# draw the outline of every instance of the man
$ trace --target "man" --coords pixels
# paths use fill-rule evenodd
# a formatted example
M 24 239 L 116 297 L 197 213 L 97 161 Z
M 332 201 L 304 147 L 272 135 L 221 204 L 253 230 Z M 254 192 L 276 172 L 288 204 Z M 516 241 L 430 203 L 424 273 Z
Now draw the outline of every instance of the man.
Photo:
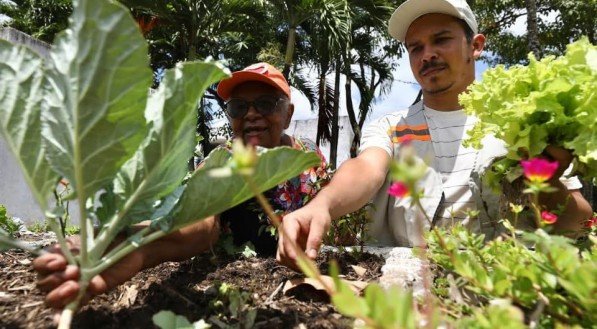
M 389 163 L 400 154 L 400 141 L 407 136 L 418 157 L 429 166 L 420 186 L 424 188 L 425 196 L 421 201 L 424 211 L 440 226 L 451 218 L 461 221 L 472 230 L 490 234 L 494 232 L 497 203 L 494 196 L 493 206 L 486 210 L 487 199 L 493 198 L 483 187 L 480 176 L 494 158 L 505 154 L 505 148 L 498 140 L 488 137 L 479 151 L 460 145 L 467 129 L 473 125 L 475 118 L 464 115 L 457 97 L 474 81 L 475 73 L 474 61 L 482 54 L 486 38 L 478 32 L 477 21 L 465 0 L 408 0 L 395 11 L 389 22 L 389 33 L 405 45 L 408 52 L 411 69 L 422 89 L 423 100 L 411 106 L 408 111 L 391 114 L 379 119 L 364 130 L 359 155 L 343 164 L 330 183 L 306 206 L 284 217 L 283 225 L 288 235 L 279 241 L 277 258 L 281 263 L 295 267 L 296 256 L 288 240 L 296 241 L 311 258 L 315 258 L 323 237 L 330 225 L 331 220 L 358 209 L 373 197 L 375 207 L 370 233 L 381 245 L 412 246 L 422 243 L 420 227 L 430 228 L 423 214 L 404 200 L 396 199 L 387 195 Z M 556 178 L 550 182 L 559 191 L 542 197 L 542 204 L 556 208 L 556 204 L 568 204 L 555 229 L 577 231 L 591 214 L 591 209 L 578 190 L 581 186 L 577 179 L 560 180 Z M 567 151 L 549 146 L 546 153 L 560 163 L 560 168 L 567 168 L 572 158 Z M 479 211 L 478 218 L 469 218 L 470 211 Z M 556 177 L 561 177 L 562 169 Z
M 281 146 L 286 146 L 308 151 L 316 151 L 322 157 L 314 144 L 285 134 L 284 130 L 289 126 L 294 108 L 290 100 L 290 87 L 281 72 L 267 63 L 258 63 L 233 73 L 231 78 L 220 81 L 217 92 L 227 103 L 226 111 L 235 137 L 243 140 L 245 144 L 270 148 Z M 220 222 L 229 228 L 236 244 L 253 243 L 257 252 L 263 255 L 273 255 L 276 251 L 276 240 L 267 232 L 260 233 L 260 217 L 256 206 L 249 200 L 219 215 L 213 216 L 181 229 L 136 250 L 108 269 L 92 279 L 87 292 L 86 300 L 94 296 L 105 292 L 128 280 L 141 270 L 152 267 L 167 261 L 180 261 L 188 259 L 211 248 L 220 237 Z M 75 298 L 79 290 L 79 270 L 76 266 L 68 265 L 66 259 L 56 251 L 34 259 L 33 265 L 39 276 L 37 284 L 40 289 L 47 291 L 46 302 L 52 308 L 61 309 Z M 311 197 L 318 191 L 310 186 L 313 178 L 325 174 L 323 157 L 321 167 L 309 169 L 298 176 L 279 185 L 266 193 L 275 209 L 283 213 L 300 207 L 305 196 Z M 72 248 L 77 249 L 79 241 L 72 241 Z M 278 199 L 285 197 L 282 202 Z

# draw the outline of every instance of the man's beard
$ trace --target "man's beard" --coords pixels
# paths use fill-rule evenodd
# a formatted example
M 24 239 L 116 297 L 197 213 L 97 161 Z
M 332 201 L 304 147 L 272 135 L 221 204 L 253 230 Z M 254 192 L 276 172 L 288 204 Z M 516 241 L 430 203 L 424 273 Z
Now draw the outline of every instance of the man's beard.
M 439 94 L 444 92 L 451 88 L 454 84 L 455 83 L 450 83 L 448 86 L 434 89 L 424 89 L 425 93 L 429 94 L 430 95 Z

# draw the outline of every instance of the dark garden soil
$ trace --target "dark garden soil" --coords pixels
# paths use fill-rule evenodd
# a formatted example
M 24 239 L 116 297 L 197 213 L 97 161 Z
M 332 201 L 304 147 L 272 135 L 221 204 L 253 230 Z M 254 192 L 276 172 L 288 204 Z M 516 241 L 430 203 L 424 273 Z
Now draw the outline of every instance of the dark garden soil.
M 192 322 L 204 319 L 215 328 L 220 328 L 215 323 L 219 321 L 240 329 L 237 318 L 232 317 L 228 308 L 214 306 L 214 302 L 218 300 L 228 303 L 217 293 L 218 284 L 225 283 L 236 287 L 247 294 L 247 307 L 257 311 L 254 328 L 352 328 L 352 321 L 337 313 L 324 294 L 308 288 L 302 288 L 285 296 L 279 286 L 291 279 L 303 276 L 277 264 L 273 258 L 251 258 L 247 259 L 227 256 L 207 254 L 181 263 L 166 263 L 140 273 L 128 282 L 109 293 L 95 298 L 74 317 L 73 328 L 158 328 L 153 325 L 152 316 L 162 310 L 169 310 L 186 317 Z M 0 253 L 0 328 L 53 328 L 52 319 L 54 313 L 43 304 L 43 294 L 35 288 L 35 275 L 31 266 L 32 257 L 24 252 L 13 250 Z M 318 262 L 322 271 L 327 273 L 328 261 L 337 258 L 342 272 L 348 280 L 372 281 L 379 277 L 383 259 L 369 254 L 358 255 L 343 253 L 339 254 L 325 253 L 319 257 Z M 350 265 L 357 265 L 368 270 L 360 278 Z

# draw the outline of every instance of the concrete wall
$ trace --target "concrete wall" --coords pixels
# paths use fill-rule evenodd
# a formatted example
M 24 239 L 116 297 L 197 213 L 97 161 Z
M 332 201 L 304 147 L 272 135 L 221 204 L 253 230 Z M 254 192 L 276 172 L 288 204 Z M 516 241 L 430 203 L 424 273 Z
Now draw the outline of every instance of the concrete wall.
M 28 47 L 44 57 L 47 57 L 49 54 L 51 46 L 44 42 L 36 39 L 18 30 L 14 29 L 10 27 L 2 27 L 0 30 L 0 39 L 4 39 L 13 42 L 13 43 L 23 45 Z
M 23 220 L 26 224 L 30 224 L 36 221 L 42 221 L 46 218 L 41 208 L 30 191 L 22 172 L 4 140 L 0 136 L 0 204 L 5 205 L 10 216 L 17 217 Z M 35 39 L 17 30 L 8 27 L 0 28 L 0 38 L 19 44 L 27 46 L 42 56 L 47 57 L 50 50 L 50 45 Z M 78 208 L 76 203 L 71 202 L 69 209 L 73 223 L 79 223 Z M 48 204 L 53 204 L 53 199 Z

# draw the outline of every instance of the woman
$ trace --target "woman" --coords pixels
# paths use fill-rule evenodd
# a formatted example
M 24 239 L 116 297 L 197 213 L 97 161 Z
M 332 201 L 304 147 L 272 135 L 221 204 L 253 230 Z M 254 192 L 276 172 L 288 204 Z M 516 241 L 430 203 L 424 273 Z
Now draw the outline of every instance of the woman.
M 306 171 L 297 177 L 279 185 L 266 193 L 277 212 L 281 215 L 301 207 L 305 198 L 311 197 L 316 193 L 315 182 L 325 174 L 325 163 L 321 154 L 312 142 L 286 135 L 283 130 L 289 127 L 294 108 L 290 100 L 290 88 L 280 71 L 266 63 L 258 63 L 234 73 L 231 78 L 221 81 L 218 87 L 218 93 L 226 102 L 226 109 L 235 138 L 241 138 L 247 144 L 269 148 L 280 146 L 287 146 L 305 150 L 316 150 L 322 159 L 321 166 Z M 261 227 L 268 224 L 255 202 L 250 200 L 219 215 L 210 217 L 177 231 L 138 249 L 113 266 L 91 280 L 88 290 L 87 299 L 107 291 L 128 280 L 141 270 L 155 266 L 166 261 L 182 261 L 207 250 L 217 241 L 220 235 L 220 217 L 223 226 L 230 229 L 236 244 L 253 243 L 260 254 L 271 255 L 276 252 L 276 239 L 270 234 L 265 232 Z M 79 287 L 77 280 L 79 275 L 78 267 L 68 266 L 65 258 L 60 253 L 51 253 L 39 257 L 32 262 L 39 275 L 38 288 L 49 292 L 45 299 L 48 306 L 58 309 L 62 308 L 76 297 Z M 76 249 L 76 241 L 72 247 Z
M 241 138 L 247 144 L 269 148 L 280 146 L 287 146 L 306 151 L 315 151 L 323 161 L 319 167 L 313 168 L 265 193 L 277 214 L 282 216 L 303 206 L 304 198 L 312 198 L 316 192 L 316 181 L 326 176 L 324 157 L 312 141 L 302 138 L 294 138 L 283 132 L 289 126 L 295 106 L 290 102 L 290 88 L 281 72 L 267 63 L 259 63 L 250 66 L 241 71 L 235 72 L 231 78 L 222 81 L 218 86 L 218 95 L 226 101 L 226 111 L 230 121 L 234 137 Z M 229 228 L 237 246 L 251 241 L 259 255 L 273 255 L 277 247 L 277 242 L 269 221 L 262 211 L 260 206 L 252 199 L 222 213 L 220 217 L 223 229 Z

